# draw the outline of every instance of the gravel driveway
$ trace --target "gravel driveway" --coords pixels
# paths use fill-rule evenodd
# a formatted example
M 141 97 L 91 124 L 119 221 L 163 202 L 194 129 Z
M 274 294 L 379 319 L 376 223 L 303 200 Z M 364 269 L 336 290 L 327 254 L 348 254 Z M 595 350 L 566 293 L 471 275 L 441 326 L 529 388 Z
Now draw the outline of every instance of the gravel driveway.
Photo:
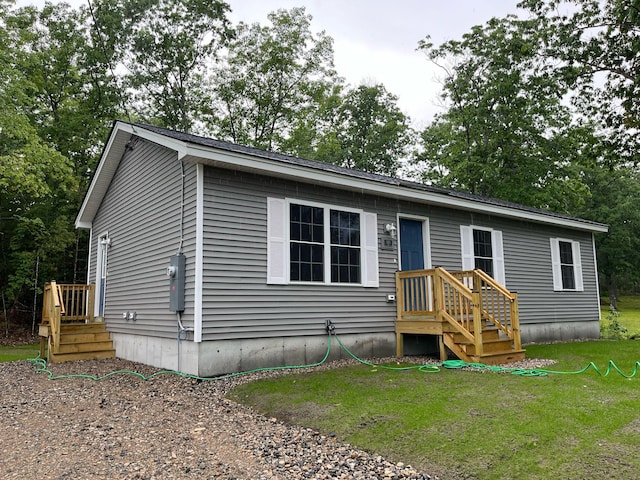
M 0 478 L 5 479 L 245 479 L 428 479 L 433 478 L 402 464 L 395 464 L 319 434 L 313 430 L 286 425 L 274 419 L 266 418 L 223 397 L 231 386 L 257 378 L 247 376 L 215 381 L 200 382 L 171 375 L 164 375 L 145 381 L 132 375 L 116 375 L 97 382 L 80 378 L 51 381 L 27 361 L 0 364 Z M 49 365 L 54 374 L 85 373 L 98 376 L 120 369 L 131 369 L 147 375 L 156 372 L 153 368 L 123 360 L 115 359 Z

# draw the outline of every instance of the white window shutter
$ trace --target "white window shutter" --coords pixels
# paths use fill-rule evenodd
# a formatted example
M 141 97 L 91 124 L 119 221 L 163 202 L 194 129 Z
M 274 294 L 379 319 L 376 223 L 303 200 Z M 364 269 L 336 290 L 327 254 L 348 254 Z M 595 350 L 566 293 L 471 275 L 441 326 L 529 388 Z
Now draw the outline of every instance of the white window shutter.
M 502 285 L 506 285 L 506 281 L 504 263 L 503 243 L 503 239 L 502 232 L 497 230 L 492 230 L 492 240 L 494 279 Z
M 581 260 L 580 247 L 580 242 L 576 241 L 572 241 L 572 250 L 574 267 L 575 285 L 575 289 L 578 291 L 584 291 Z
M 551 255 L 552 265 L 553 279 L 553 283 L 554 291 L 558 291 L 563 290 L 562 278 L 560 258 L 559 244 L 559 240 L 556 238 L 550 238 Z
M 461 239 L 462 270 L 474 270 L 475 268 L 474 246 L 473 243 L 473 228 L 470 226 L 460 225 Z
M 267 284 L 287 284 L 287 279 L 288 263 L 287 246 L 286 203 L 284 199 L 272 198 L 267 198 Z
M 363 224 L 362 235 L 363 262 L 362 269 L 362 278 L 363 286 L 368 287 L 379 287 L 378 256 L 378 239 L 377 214 L 365 212 L 362 215 Z

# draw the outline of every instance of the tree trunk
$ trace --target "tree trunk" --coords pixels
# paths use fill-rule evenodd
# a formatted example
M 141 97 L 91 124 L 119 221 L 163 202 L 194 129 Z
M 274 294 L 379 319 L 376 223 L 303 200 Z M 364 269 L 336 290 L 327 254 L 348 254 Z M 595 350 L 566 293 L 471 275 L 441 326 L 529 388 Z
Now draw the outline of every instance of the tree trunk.
M 615 273 L 608 276 L 608 289 L 610 304 L 614 309 L 618 310 L 617 298 L 618 300 L 618 291 L 617 278 Z

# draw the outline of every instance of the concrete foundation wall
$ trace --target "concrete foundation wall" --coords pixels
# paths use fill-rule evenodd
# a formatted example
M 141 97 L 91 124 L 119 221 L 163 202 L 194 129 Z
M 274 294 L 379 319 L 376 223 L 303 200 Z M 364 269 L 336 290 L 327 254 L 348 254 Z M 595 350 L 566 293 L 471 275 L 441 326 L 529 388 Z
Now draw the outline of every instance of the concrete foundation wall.
M 198 375 L 197 363 L 198 345 L 190 341 L 181 341 L 179 345 L 177 338 L 173 340 L 163 338 L 117 333 L 111 333 L 112 338 L 117 357 L 141 363 L 163 369 L 179 371 L 183 373 Z
M 521 325 L 521 339 L 524 344 L 531 343 L 545 343 L 576 340 L 598 339 L 600 336 L 600 328 L 598 319 L 590 321 L 584 321 L 560 322 L 556 321 L 547 323 L 531 324 Z
M 321 362 L 327 353 L 329 336 L 284 337 L 280 338 L 226 340 L 195 343 L 189 340 L 180 342 L 162 338 L 112 333 L 112 338 L 117 357 L 163 369 L 174 370 L 189 374 L 207 377 L 268 367 L 308 365 Z M 386 357 L 395 355 L 395 334 L 355 334 L 341 335 L 339 340 L 355 355 L 362 358 Z M 350 358 L 349 354 L 341 348 L 335 337 L 332 337 L 328 360 Z
M 328 336 L 302 336 L 294 337 L 225 340 L 204 342 L 200 344 L 198 375 L 205 377 L 266 367 L 307 365 L 321 362 L 327 351 Z M 380 334 L 356 334 L 340 335 L 341 342 L 355 355 L 364 358 L 391 356 L 395 354 L 395 333 L 382 333 Z M 350 358 L 349 354 L 342 349 L 334 337 L 332 337 L 328 360 Z

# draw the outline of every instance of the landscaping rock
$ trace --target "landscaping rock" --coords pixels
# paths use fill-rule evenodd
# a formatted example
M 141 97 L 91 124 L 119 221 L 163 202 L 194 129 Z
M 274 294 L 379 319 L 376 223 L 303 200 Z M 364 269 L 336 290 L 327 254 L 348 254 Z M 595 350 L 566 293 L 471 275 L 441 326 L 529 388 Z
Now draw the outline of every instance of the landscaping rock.
M 307 428 L 287 425 L 273 418 L 267 418 L 224 397 L 225 393 L 236 385 L 261 377 L 286 374 L 286 372 L 270 372 L 226 379 L 200 382 L 174 375 L 162 375 L 146 381 L 134 375 L 116 374 L 99 381 L 82 378 L 51 380 L 27 361 L 0 364 L 0 429 L 2 436 L 0 447 L 0 479 L 74 479 L 78 478 L 133 479 L 234 479 L 238 480 L 301 479 L 407 479 L 424 480 L 433 478 L 404 464 L 395 464 Z M 148 376 L 158 370 L 119 359 L 63 363 L 48 366 L 55 376 L 80 373 L 98 376 L 119 370 L 133 370 Z M 330 366 L 345 364 L 342 360 Z

